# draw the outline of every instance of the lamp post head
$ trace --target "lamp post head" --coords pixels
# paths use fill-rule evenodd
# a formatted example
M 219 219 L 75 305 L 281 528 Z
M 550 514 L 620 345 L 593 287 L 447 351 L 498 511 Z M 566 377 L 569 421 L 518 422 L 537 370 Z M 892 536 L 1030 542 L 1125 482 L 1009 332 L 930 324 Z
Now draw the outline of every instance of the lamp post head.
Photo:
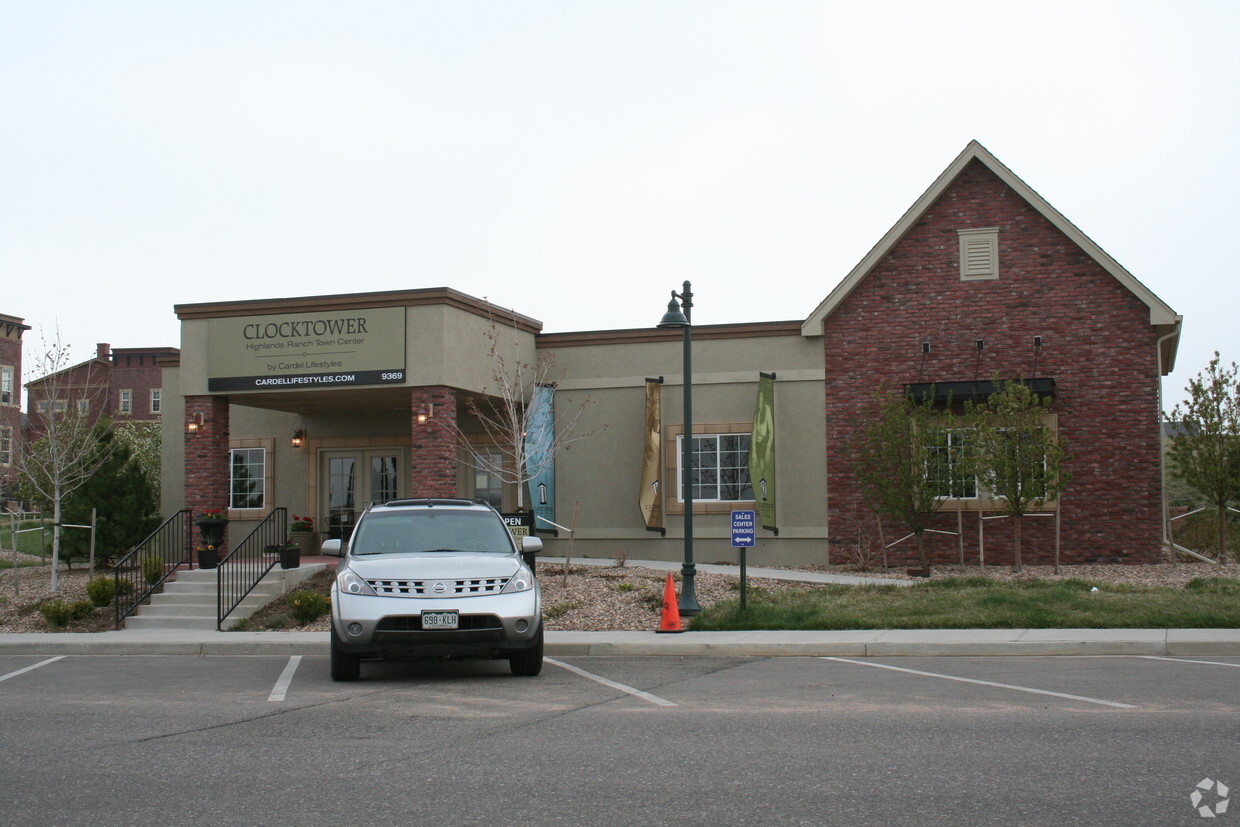
M 669 302 L 667 310 L 656 328 L 681 328 L 690 326 L 689 321 L 682 311 L 680 305 L 674 297 Z

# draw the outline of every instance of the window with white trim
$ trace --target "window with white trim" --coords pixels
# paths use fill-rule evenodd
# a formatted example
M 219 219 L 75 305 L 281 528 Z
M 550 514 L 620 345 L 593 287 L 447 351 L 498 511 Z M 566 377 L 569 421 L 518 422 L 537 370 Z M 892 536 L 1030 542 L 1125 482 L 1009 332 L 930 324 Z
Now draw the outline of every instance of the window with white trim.
M 240 448 L 230 450 L 229 509 L 263 509 L 265 504 L 266 470 L 266 452 L 264 448 Z
M 90 400 L 86 398 L 77 399 L 76 406 L 78 415 L 85 415 L 89 414 L 90 408 Z
M 130 389 L 124 389 L 120 391 L 119 404 L 119 413 L 125 415 L 133 414 L 133 391 Z
M 0 404 L 10 405 L 16 403 L 14 392 L 14 367 L 7 365 L 0 365 Z
M 0 466 L 9 466 L 12 462 L 12 428 L 9 426 L 0 426 Z
M 154 415 L 162 414 L 162 389 L 157 388 L 150 391 L 150 413 Z
M 754 500 L 748 465 L 751 433 L 731 433 L 727 434 L 699 434 L 693 436 L 691 450 L 691 482 L 694 502 L 742 502 Z M 677 436 L 677 482 L 678 502 L 683 503 L 683 434 Z
M 958 229 L 959 241 L 960 277 L 962 281 L 997 279 L 999 275 L 998 258 L 998 228 Z
M 976 477 L 963 471 L 963 462 L 967 441 L 967 431 L 963 429 L 954 429 L 941 432 L 942 439 L 936 444 L 928 446 L 929 459 L 926 471 L 927 477 L 937 496 L 945 498 L 964 499 L 976 499 L 978 487 Z

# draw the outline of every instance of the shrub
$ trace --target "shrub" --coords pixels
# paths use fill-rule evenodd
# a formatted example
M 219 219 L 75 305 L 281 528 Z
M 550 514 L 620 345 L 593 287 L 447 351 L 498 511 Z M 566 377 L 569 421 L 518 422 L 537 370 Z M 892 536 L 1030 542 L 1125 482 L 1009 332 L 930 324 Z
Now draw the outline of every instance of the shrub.
M 77 601 L 71 603 L 58 598 L 49 598 L 39 603 L 38 611 L 50 628 L 58 628 L 66 625 L 72 621 L 81 619 L 90 615 L 95 608 L 90 601 Z
M 143 576 L 148 585 L 154 585 L 160 581 L 163 577 L 165 572 L 165 565 L 162 558 L 154 555 L 143 557 L 141 564 Z
M 300 590 L 290 593 L 286 598 L 286 602 L 294 618 L 299 625 L 303 626 L 313 622 L 330 609 L 330 600 L 325 596 L 316 592 Z
M 105 574 L 101 574 L 90 580 L 87 585 L 86 591 L 91 603 L 96 607 L 103 607 L 113 603 L 116 591 L 116 586 L 114 578 Z

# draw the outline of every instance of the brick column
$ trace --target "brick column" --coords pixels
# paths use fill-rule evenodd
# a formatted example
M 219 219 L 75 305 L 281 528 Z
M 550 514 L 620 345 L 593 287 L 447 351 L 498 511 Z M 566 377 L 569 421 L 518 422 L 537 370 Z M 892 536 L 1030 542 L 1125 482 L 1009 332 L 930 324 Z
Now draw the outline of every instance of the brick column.
M 195 521 L 206 508 L 219 508 L 226 512 L 228 507 L 230 407 L 228 398 L 216 396 L 186 396 L 185 401 L 186 431 L 185 438 L 185 506 L 192 510 Z M 192 432 L 188 430 L 189 424 L 197 422 L 200 414 L 202 419 L 201 427 Z M 203 542 L 196 527 L 193 532 L 195 547 Z M 227 548 L 227 530 L 220 547 Z
M 458 497 L 457 439 L 455 427 L 457 420 L 457 398 L 455 389 L 441 386 L 411 388 L 412 415 L 411 422 L 412 438 L 410 495 L 417 497 Z M 428 406 L 433 406 L 433 415 L 423 424 L 418 424 L 418 414 L 428 410 Z

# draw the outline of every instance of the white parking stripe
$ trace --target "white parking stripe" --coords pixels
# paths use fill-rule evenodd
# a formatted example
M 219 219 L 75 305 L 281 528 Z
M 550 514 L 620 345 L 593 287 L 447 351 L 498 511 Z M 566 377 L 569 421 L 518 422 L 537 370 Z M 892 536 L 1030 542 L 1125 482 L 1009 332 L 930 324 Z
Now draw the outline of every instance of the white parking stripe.
M 289 661 L 273 688 L 269 696 L 268 701 L 283 701 L 293 677 L 302 659 L 302 655 L 295 655 L 290 657 Z
M 1211 665 L 1236 668 L 1240 668 L 1240 663 L 1230 663 L 1196 660 L 1159 656 L 1131 656 L 1143 659 L 1150 659 L 1183 663 Z
M 57 656 L 25 668 L 0 676 L 0 682 L 4 681 L 17 676 L 62 659 L 67 656 Z
M 922 671 L 882 664 L 837 657 L 824 657 L 823 659 L 879 668 L 929 677 L 933 677 L 960 682 L 1006 689 L 1079 701 L 1119 708 L 1136 708 L 1134 705 L 1026 687 Z
M 593 674 L 572 665 L 549 658 L 544 658 L 544 661 L 606 686 L 613 688 L 654 704 L 667 707 L 678 706 L 675 703 L 643 691 L 610 680 Z

